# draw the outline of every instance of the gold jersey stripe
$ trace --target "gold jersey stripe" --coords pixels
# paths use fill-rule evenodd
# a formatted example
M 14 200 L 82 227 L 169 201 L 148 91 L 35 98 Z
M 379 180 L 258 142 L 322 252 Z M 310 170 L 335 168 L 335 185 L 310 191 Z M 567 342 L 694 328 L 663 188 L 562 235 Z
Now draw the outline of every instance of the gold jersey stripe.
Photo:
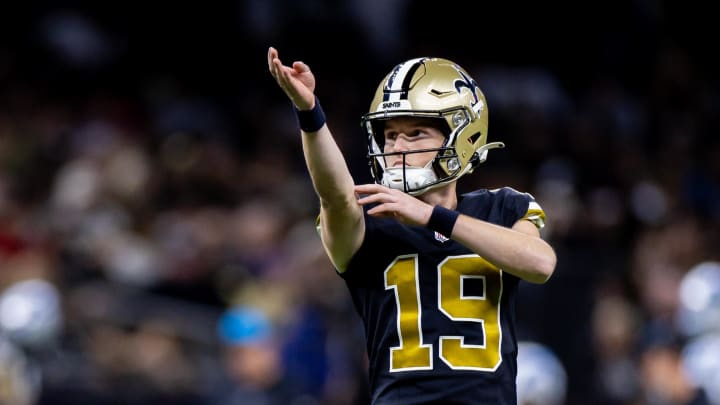
M 532 222 L 538 229 L 542 229 L 545 225 L 546 217 L 544 210 L 540 207 L 541 206 L 532 200 L 529 204 L 528 210 L 523 218 L 528 220 Z

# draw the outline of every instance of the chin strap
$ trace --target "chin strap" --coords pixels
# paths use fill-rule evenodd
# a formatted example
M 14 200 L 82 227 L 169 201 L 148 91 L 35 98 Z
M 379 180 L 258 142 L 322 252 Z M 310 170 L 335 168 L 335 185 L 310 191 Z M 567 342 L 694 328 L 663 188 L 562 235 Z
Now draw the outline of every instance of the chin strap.
M 385 169 L 382 180 L 382 184 L 388 187 L 400 190 L 406 192 L 410 190 L 417 190 L 422 188 L 437 181 L 437 176 L 431 168 L 432 161 L 422 168 L 414 167 L 397 167 Z
M 436 183 L 438 179 L 432 168 L 432 160 L 424 167 L 402 167 L 384 168 L 383 175 L 381 182 L 385 186 L 407 192 L 412 195 L 416 195 L 426 191 L 424 187 L 430 184 Z M 474 167 L 486 160 L 487 156 L 488 150 L 492 149 L 505 147 L 504 142 L 493 142 L 484 145 L 476 150 L 477 162 L 473 164 L 468 164 L 462 173 L 456 177 L 459 177 L 471 171 Z

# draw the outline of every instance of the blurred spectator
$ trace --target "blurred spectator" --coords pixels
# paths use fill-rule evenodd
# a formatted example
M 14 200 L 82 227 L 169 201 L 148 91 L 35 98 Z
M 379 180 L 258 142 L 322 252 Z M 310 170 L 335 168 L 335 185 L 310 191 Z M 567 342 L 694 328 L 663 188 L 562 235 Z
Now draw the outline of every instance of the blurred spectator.
M 594 403 L 611 405 L 632 403 L 639 396 L 640 384 L 638 372 L 635 365 L 635 351 L 639 341 L 642 324 L 638 311 L 628 300 L 618 294 L 600 297 L 596 302 L 592 316 L 592 327 L 593 345 L 597 360 L 595 377 L 598 391 Z
M 292 379 L 288 378 L 283 365 L 280 336 L 268 317 L 261 309 L 249 307 L 233 307 L 224 313 L 218 324 L 219 335 L 224 345 L 223 358 L 228 380 L 218 389 L 216 404 L 276 405 L 291 404 L 302 394 Z
M 38 369 L 28 360 L 23 352 L 16 345 L 0 336 L 0 404 L 15 405 L 32 405 L 36 403 L 41 387 L 41 375 Z
M 651 405 L 711 405 L 700 388 L 692 384 L 682 366 L 679 348 L 673 345 L 658 345 L 649 348 L 643 352 L 640 361 L 640 368 L 642 383 L 642 402 Z

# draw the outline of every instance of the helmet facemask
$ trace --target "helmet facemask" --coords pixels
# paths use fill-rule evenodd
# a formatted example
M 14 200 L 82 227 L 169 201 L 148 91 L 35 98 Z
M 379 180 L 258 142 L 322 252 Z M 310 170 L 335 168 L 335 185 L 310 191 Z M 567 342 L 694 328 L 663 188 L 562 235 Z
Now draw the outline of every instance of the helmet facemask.
M 368 155 L 372 175 L 376 182 L 388 187 L 398 189 L 412 195 L 419 195 L 430 189 L 444 185 L 454 178 L 460 175 L 461 166 L 454 148 L 448 146 L 451 137 L 449 126 L 435 114 L 433 118 L 438 121 L 434 126 L 442 131 L 445 137 L 443 144 L 436 148 L 409 150 L 405 151 L 384 153 L 384 124 L 387 119 L 371 119 L 367 120 L 368 132 L 368 139 L 370 151 Z M 424 167 L 413 167 L 408 165 L 407 160 L 408 155 L 420 154 L 429 152 L 436 153 L 435 157 L 428 162 Z M 393 156 L 402 156 L 402 165 L 398 167 L 387 167 L 387 158 Z M 397 117 L 428 117 L 421 114 L 414 113 L 399 115 Z

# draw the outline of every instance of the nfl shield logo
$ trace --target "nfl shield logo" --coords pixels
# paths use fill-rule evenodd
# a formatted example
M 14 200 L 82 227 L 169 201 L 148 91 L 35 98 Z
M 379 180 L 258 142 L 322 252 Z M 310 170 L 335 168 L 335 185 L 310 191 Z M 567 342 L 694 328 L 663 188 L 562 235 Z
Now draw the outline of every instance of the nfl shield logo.
M 449 240 L 450 239 L 446 237 L 440 233 L 436 231 L 435 230 L 434 235 L 435 239 L 442 243 L 443 243 Z

